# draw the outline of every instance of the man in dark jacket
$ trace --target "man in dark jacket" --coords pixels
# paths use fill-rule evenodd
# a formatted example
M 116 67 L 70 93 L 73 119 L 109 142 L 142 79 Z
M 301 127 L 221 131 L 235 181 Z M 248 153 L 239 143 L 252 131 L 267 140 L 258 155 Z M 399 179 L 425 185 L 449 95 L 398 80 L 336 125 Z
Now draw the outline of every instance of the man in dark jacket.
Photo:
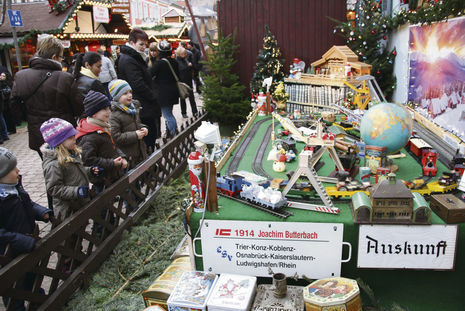
M 24 253 L 32 252 L 35 247 L 35 239 L 37 236 L 35 220 L 39 220 L 48 221 L 52 214 L 52 210 L 46 208 L 32 201 L 27 193 L 22 186 L 18 169 L 16 165 L 17 161 L 15 155 L 5 148 L 0 148 L 0 254 L 3 255 L 9 244 L 11 252 L 7 255 L 14 257 Z M 35 275 L 31 273 L 26 273 L 22 286 L 23 290 L 30 291 L 34 283 Z M 15 310 L 25 310 L 23 300 L 12 301 Z M 10 304 L 8 297 L 3 297 L 3 301 L 6 307 Z
M 192 60 L 191 60 L 193 67 L 192 65 L 193 71 L 193 79 L 195 83 L 196 87 L 197 94 L 201 94 L 201 92 L 200 88 L 202 84 L 199 77 L 199 73 L 202 69 L 203 65 L 201 62 L 202 58 L 202 54 L 200 50 L 200 47 L 196 47 L 199 45 L 192 42 L 190 42 L 186 46 L 186 47 L 192 54 Z
M 148 131 L 148 135 L 143 138 L 149 150 L 153 151 L 155 147 L 155 141 L 160 135 L 160 122 L 161 110 L 154 92 L 154 88 L 151 75 L 147 67 L 145 51 L 148 41 L 148 36 L 142 29 L 136 28 L 129 33 L 129 42 L 125 45 L 121 47 L 121 51 L 118 62 L 118 78 L 127 81 L 132 89 L 133 93 L 133 98 L 139 101 L 142 106 L 140 113 L 140 118 L 143 124 L 147 125 Z
M 76 119 L 83 111 L 82 101 L 80 103 L 77 89 L 74 83 L 74 79 L 71 74 L 62 71 L 61 62 L 63 58 L 63 47 L 60 40 L 50 35 L 44 35 L 38 38 L 37 49 L 37 56 L 33 57 L 29 62 L 29 68 L 18 72 L 15 77 L 11 97 L 14 102 L 18 104 L 17 98 L 22 98 L 25 102 L 27 110 L 27 115 L 29 138 L 29 147 L 38 152 L 41 157 L 40 147 L 44 142 L 40 129 L 41 124 L 53 117 L 57 117 L 65 120 L 76 126 Z M 49 75 L 47 79 L 43 80 L 47 75 Z

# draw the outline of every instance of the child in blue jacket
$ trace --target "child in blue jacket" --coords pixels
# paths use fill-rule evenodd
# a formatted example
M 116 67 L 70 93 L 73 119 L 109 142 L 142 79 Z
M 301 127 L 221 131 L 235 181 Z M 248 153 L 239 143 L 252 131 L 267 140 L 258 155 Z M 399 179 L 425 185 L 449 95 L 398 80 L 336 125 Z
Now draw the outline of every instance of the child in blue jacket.
M 21 185 L 19 170 L 16 166 L 17 162 L 15 155 L 7 149 L 0 147 L 0 254 L 4 254 L 7 246 L 10 245 L 12 258 L 24 253 L 32 252 L 35 247 L 35 239 L 34 232 L 36 227 L 35 220 L 48 221 L 52 215 L 52 210 L 44 207 L 32 201 L 27 193 Z M 23 285 L 24 290 L 31 290 L 34 280 L 34 275 L 31 273 L 27 273 Z M 17 311 L 24 309 L 24 301 L 15 301 Z M 3 300 L 6 307 L 8 303 L 8 299 L 4 297 Z

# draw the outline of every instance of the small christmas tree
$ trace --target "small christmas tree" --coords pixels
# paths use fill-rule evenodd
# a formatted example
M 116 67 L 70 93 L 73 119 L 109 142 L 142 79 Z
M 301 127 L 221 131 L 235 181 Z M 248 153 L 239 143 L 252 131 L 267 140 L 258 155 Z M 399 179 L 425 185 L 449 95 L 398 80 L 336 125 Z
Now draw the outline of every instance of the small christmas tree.
M 258 55 L 254 73 L 250 83 L 250 89 L 253 94 L 258 94 L 262 86 L 263 80 L 271 76 L 273 77 L 273 81 L 270 90 L 272 94 L 278 83 L 284 79 L 284 73 L 282 70 L 284 61 L 280 59 L 281 53 L 274 35 L 270 32 L 269 27 L 265 24 L 265 34 L 263 48 L 260 50 Z
M 232 68 L 236 62 L 233 57 L 239 47 L 235 43 L 235 37 L 236 33 L 225 36 L 218 32 L 218 44 L 209 43 L 210 51 L 207 62 L 203 62 L 207 65 L 209 75 L 203 75 L 204 84 L 202 88 L 204 106 L 210 117 L 213 121 L 217 121 L 222 125 L 237 125 L 244 121 L 251 108 L 248 100 L 244 95 L 245 86 L 240 84 L 238 75 L 232 72 Z

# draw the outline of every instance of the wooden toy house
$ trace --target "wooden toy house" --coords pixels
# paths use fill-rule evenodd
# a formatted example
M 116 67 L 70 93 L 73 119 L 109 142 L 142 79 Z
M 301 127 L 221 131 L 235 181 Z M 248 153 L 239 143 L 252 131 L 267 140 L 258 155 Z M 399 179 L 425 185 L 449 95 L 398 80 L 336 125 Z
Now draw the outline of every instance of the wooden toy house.
M 395 223 L 404 222 L 410 223 L 413 215 L 413 195 L 407 187 L 401 180 L 396 180 L 395 173 L 389 173 L 388 180 L 384 180 L 374 186 L 373 190 L 370 194 L 370 200 L 373 210 L 372 221 L 391 222 Z
M 357 55 L 347 46 L 332 46 L 322 57 L 322 58 L 310 64 L 314 67 L 315 73 L 337 76 L 345 78 L 348 77 L 355 77 L 370 74 L 372 66 L 368 64 L 359 61 Z M 347 71 L 351 71 L 348 76 Z

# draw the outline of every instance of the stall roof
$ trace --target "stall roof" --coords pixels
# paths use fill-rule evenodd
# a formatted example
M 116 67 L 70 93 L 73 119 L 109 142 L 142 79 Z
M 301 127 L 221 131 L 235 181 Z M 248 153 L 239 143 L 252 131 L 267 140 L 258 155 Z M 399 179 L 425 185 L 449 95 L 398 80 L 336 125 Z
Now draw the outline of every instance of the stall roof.
M 44 32 L 62 28 L 70 13 L 73 9 L 74 5 L 61 14 L 57 15 L 54 12 L 50 13 L 50 8 L 47 2 L 34 2 L 30 3 L 26 3 L 12 4 L 12 10 L 20 10 L 24 27 L 16 27 L 17 33 L 27 33 L 33 30 Z M 5 22 L 0 27 L 0 36 L 11 36 L 12 29 L 6 16 Z
M 161 16 L 162 17 L 176 17 L 180 16 L 182 17 L 186 17 L 186 14 L 180 9 L 172 8 Z
M 158 41 L 159 38 L 180 38 L 183 34 L 189 28 L 188 24 L 184 22 L 185 23 L 168 23 L 169 28 L 160 31 L 154 30 L 145 30 L 145 31 L 149 37 L 154 39 Z

